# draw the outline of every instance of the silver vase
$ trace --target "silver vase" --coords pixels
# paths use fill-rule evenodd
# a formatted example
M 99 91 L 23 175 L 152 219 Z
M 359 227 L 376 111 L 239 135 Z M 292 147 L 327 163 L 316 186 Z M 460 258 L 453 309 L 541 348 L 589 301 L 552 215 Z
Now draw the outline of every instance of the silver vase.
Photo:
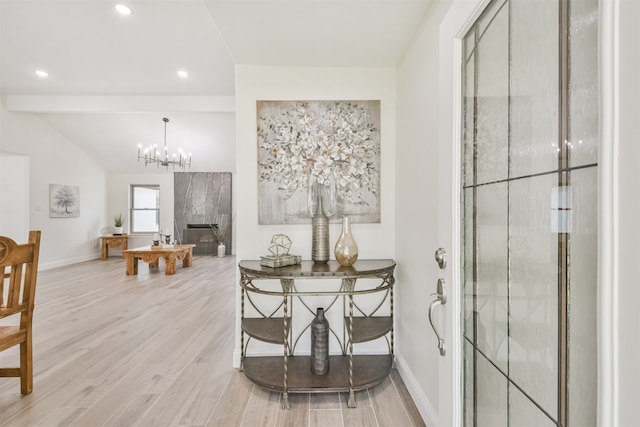
M 314 375 L 324 375 L 328 373 L 329 367 L 329 325 L 327 320 L 324 315 L 324 308 L 317 308 L 317 313 L 311 324 L 311 370 Z
M 324 264 L 328 262 L 330 253 L 329 236 L 329 217 L 326 215 L 322 206 L 322 199 L 320 198 L 318 203 L 318 207 L 312 218 L 312 251 L 311 256 L 314 263 Z

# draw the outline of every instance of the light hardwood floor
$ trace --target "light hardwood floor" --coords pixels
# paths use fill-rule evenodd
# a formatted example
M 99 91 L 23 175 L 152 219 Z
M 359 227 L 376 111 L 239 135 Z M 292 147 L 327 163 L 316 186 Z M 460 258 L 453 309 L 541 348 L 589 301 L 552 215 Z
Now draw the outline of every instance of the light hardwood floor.
M 236 261 L 234 257 L 194 257 L 193 267 L 184 270 L 179 263 L 175 276 L 165 276 L 163 265 L 150 271 L 146 263 L 140 263 L 138 276 L 126 276 L 124 260 L 112 255 L 107 261 L 97 260 L 40 272 L 34 314 L 34 392 L 26 397 L 19 394 L 19 379 L 0 378 L 0 426 L 9 426 L 367 426 L 412 426 L 424 425 L 400 377 L 395 370 L 381 385 L 356 393 L 357 409 L 346 408 L 346 394 L 298 394 L 290 396 L 292 410 L 280 410 L 280 394 L 254 385 L 242 373 L 232 368 L 235 326 Z M 17 364 L 17 348 L 0 353 L 0 365 Z

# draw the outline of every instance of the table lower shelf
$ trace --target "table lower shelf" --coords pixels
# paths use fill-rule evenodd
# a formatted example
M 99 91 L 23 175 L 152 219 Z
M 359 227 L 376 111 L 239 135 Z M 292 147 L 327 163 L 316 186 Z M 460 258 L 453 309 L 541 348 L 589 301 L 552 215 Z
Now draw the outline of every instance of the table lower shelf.
M 311 371 L 311 362 L 309 356 L 294 356 L 288 357 L 288 382 L 287 387 L 289 393 L 345 392 L 349 391 L 349 356 L 338 355 L 329 357 L 329 372 L 325 375 L 314 375 Z M 268 357 L 245 357 L 242 363 L 244 373 L 255 384 L 277 391 L 283 391 L 284 377 L 284 356 L 270 356 Z M 353 355 L 353 387 L 354 391 L 366 389 L 378 384 L 388 375 L 392 368 L 393 362 L 391 355 Z

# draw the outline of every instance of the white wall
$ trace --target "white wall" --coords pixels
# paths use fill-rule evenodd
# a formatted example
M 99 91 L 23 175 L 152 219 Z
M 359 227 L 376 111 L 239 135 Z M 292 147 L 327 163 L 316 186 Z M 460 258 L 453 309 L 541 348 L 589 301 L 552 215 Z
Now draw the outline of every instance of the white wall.
M 256 100 L 381 100 L 381 224 L 352 224 L 352 230 L 358 243 L 360 258 L 395 258 L 395 130 L 395 70 L 391 68 L 312 68 L 236 66 L 236 156 L 237 162 L 233 197 L 236 202 L 236 250 L 238 259 L 256 259 L 268 253 L 268 245 L 273 234 L 286 233 L 292 240 L 291 253 L 298 254 L 305 259 L 311 259 L 311 225 L 258 225 L 258 210 L 257 139 Z M 334 245 L 340 231 L 340 225 L 331 224 L 330 241 Z M 239 366 L 239 329 L 237 329 L 238 343 L 234 357 L 234 366 Z
M 396 252 L 398 260 L 398 314 L 398 367 L 427 425 L 436 425 L 440 398 L 438 367 L 441 359 L 437 349 L 437 342 L 427 318 L 427 309 L 432 298 L 429 294 L 435 292 L 438 272 L 433 254 L 438 247 L 438 210 L 436 205 L 438 200 L 438 117 L 439 108 L 438 89 L 438 53 L 439 25 L 448 5 L 437 1 L 415 42 L 398 69 L 398 111 L 396 217 Z
M 5 152 L 0 152 L 0 235 L 6 236 L 11 238 L 18 243 L 26 242 L 29 230 L 29 157 Z
M 87 260 L 99 257 L 98 239 L 99 231 L 105 220 L 106 192 L 106 174 L 102 167 L 89 156 L 48 126 L 35 115 L 8 112 L 3 105 L 0 109 L 0 151 L 15 153 L 29 157 L 30 170 L 29 179 L 29 228 L 42 230 L 40 258 L 40 270 Z M 49 218 L 49 184 L 65 184 L 79 187 L 80 201 L 80 216 L 75 218 Z M 19 210 L 11 215 L 23 215 Z M 21 240 L 27 240 L 25 235 Z
M 398 369 L 427 425 L 443 425 L 442 420 L 449 419 L 450 396 L 442 394 L 442 381 L 452 382 L 450 378 L 441 378 L 440 366 L 442 359 L 438 351 L 437 340 L 428 321 L 428 305 L 434 298 L 431 294 L 435 292 L 438 278 L 447 278 L 449 293 L 447 306 L 437 307 L 434 318 L 440 334 L 452 328 L 451 316 L 443 316 L 445 310 L 450 313 L 455 293 L 454 283 L 449 279 L 455 255 L 451 240 L 453 220 L 451 211 L 452 185 L 452 140 L 449 127 L 452 111 L 451 72 L 441 75 L 442 70 L 452 67 L 451 58 L 442 58 L 440 48 L 444 41 L 452 45 L 452 40 L 441 40 L 441 26 L 452 3 L 446 2 L 435 2 L 412 46 L 398 68 L 397 180 L 396 207 L 396 251 L 399 262 L 398 271 L 398 309 L 399 316 Z M 447 270 L 439 270 L 434 258 L 435 249 L 445 246 L 449 259 Z M 450 358 L 454 344 L 447 338 L 447 351 Z M 446 244 L 442 240 L 443 235 L 448 235 Z M 448 217 L 442 217 L 443 210 Z

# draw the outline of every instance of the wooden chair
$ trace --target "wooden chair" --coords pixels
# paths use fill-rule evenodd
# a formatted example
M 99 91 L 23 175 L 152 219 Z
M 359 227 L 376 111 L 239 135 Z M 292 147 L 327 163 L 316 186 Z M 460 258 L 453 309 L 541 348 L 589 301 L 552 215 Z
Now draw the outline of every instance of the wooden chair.
M 30 231 L 28 243 L 19 245 L 8 237 L 0 236 L 0 270 L 2 277 L 0 284 L 0 352 L 20 344 L 20 366 L 16 368 L 0 368 L 0 377 L 20 377 L 21 383 L 21 391 L 22 395 L 31 394 L 33 387 L 32 346 L 32 319 L 37 276 L 40 241 L 41 231 Z

